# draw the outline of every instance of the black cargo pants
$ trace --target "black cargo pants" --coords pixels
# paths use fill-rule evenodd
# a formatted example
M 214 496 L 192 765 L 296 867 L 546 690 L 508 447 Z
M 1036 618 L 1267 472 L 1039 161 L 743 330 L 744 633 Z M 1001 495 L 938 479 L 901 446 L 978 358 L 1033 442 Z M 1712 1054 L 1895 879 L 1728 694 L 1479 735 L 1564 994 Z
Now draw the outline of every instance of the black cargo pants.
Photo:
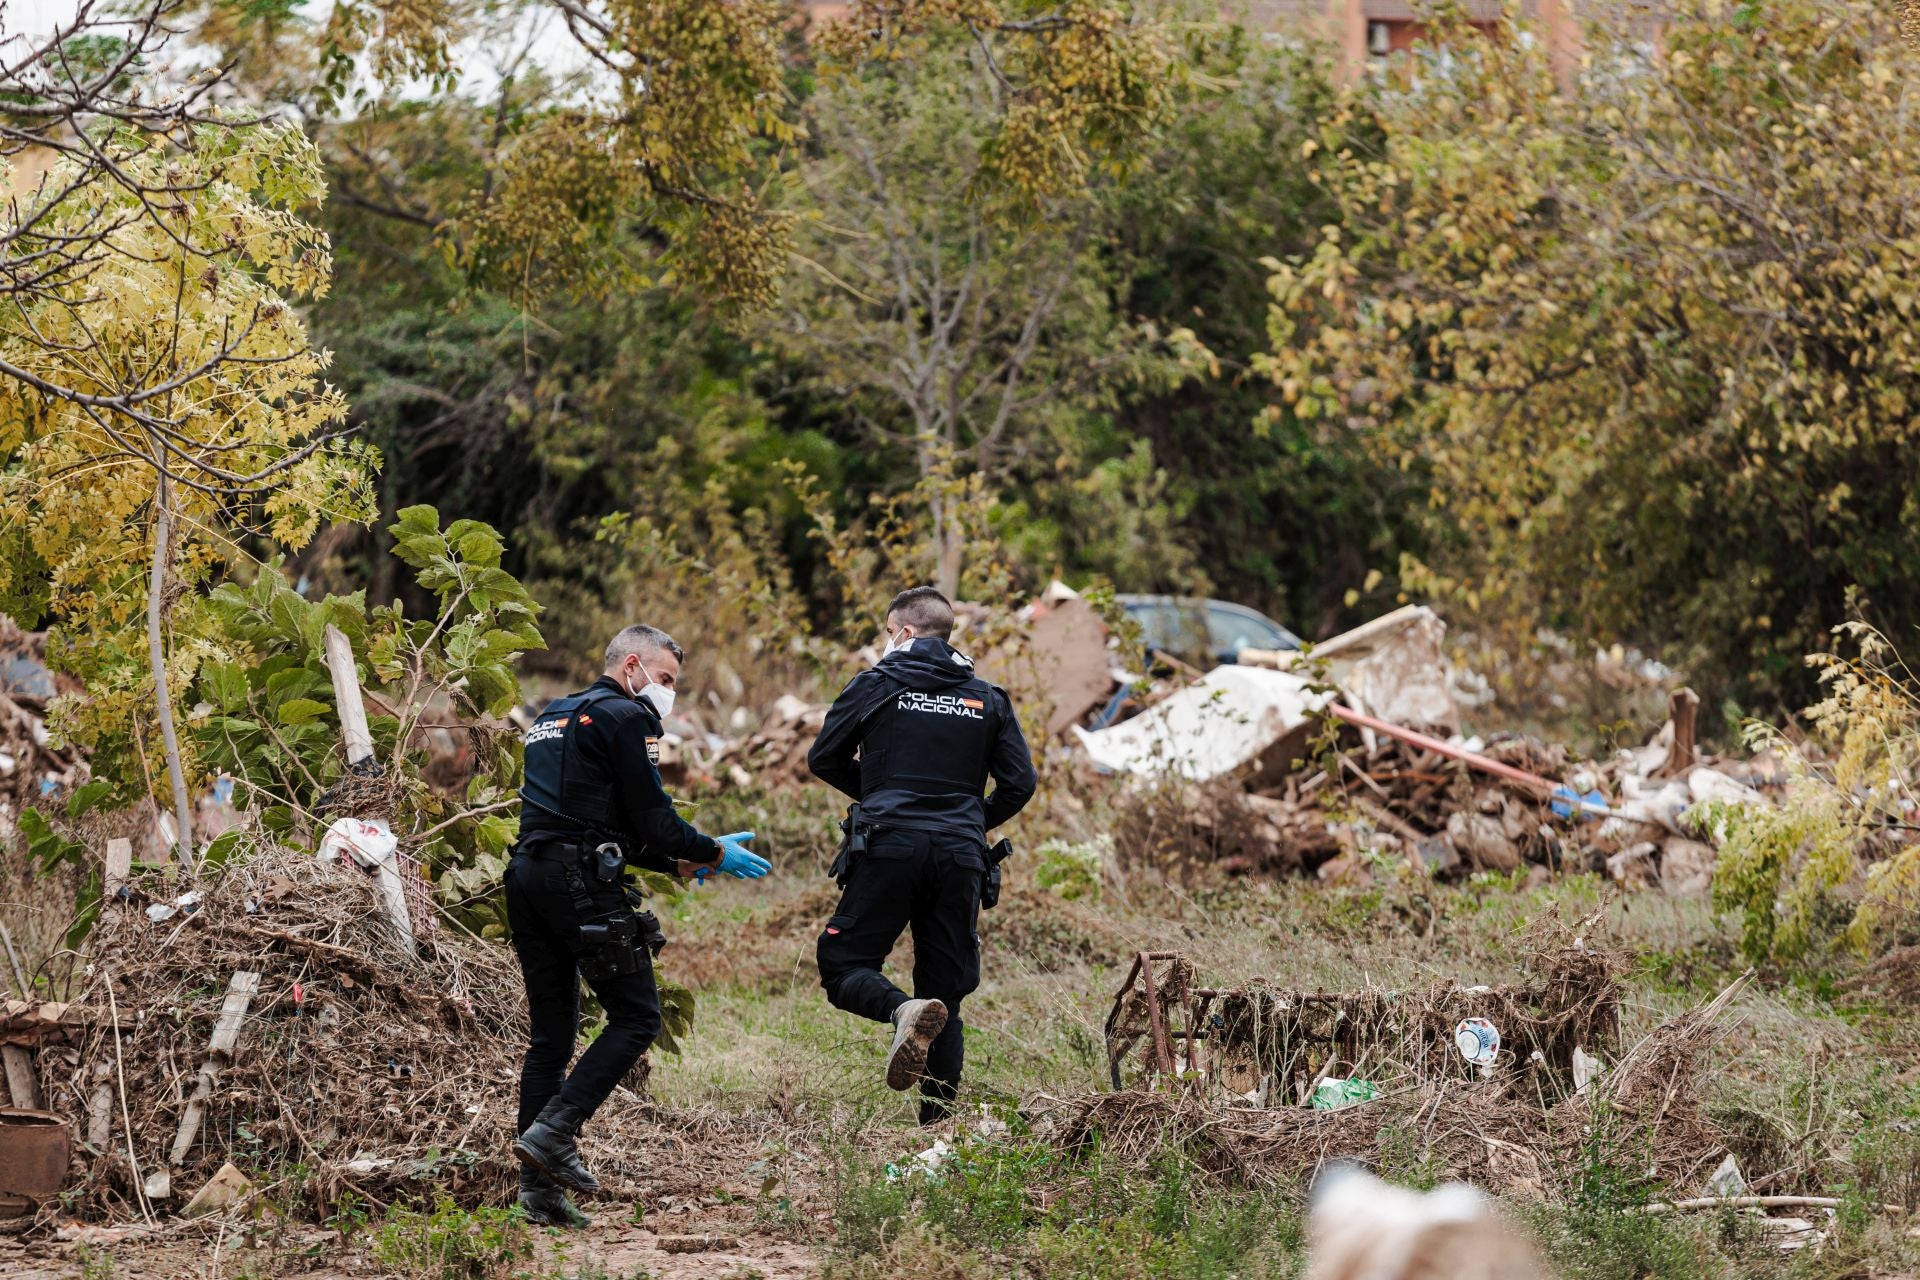
M 503 877 L 508 918 L 526 989 L 531 1039 L 523 1064 L 516 1132 L 523 1132 L 554 1095 L 587 1115 L 593 1114 L 653 1042 L 661 1027 L 661 1012 L 650 955 L 644 943 L 633 943 L 634 971 L 614 976 L 593 976 L 599 948 L 583 945 L 579 933 L 581 921 L 562 855 L 533 855 L 516 850 Z M 587 983 L 607 1013 L 607 1025 L 568 1074 L 577 1036 L 579 987 L 583 960 L 587 965 Z M 587 876 L 589 906 L 595 917 L 633 911 L 620 884 L 603 885 Z
M 939 999 L 948 1009 L 949 1019 L 930 1051 L 921 1091 L 920 1122 L 931 1125 L 948 1115 L 962 1074 L 964 1047 L 961 1001 L 979 987 L 980 973 L 977 921 L 986 853 L 978 839 L 927 832 L 884 830 L 872 834 L 866 854 L 851 868 L 842 900 L 818 940 L 817 960 L 823 986 L 833 1006 L 884 1023 L 909 996 L 883 975 L 881 968 L 900 935 L 910 927 L 914 945 L 913 998 Z

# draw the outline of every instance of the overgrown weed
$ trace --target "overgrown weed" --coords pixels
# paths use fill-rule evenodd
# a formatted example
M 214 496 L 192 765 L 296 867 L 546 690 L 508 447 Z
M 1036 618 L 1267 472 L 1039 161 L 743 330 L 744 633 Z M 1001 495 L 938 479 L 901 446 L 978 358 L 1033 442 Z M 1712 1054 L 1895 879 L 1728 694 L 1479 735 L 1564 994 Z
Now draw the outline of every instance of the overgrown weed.
M 467 1212 L 443 1194 L 429 1211 L 398 1204 L 391 1208 L 373 1238 L 371 1254 L 394 1280 L 505 1280 L 534 1255 L 534 1229 L 517 1210 L 482 1207 Z

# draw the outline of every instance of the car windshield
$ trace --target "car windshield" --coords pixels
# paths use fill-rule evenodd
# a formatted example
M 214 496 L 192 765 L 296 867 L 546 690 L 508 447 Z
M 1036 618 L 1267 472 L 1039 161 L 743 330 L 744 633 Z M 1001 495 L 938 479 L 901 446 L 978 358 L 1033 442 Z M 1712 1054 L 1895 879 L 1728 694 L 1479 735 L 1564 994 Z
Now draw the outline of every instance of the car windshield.
M 1143 642 L 1151 648 L 1183 658 L 1228 657 L 1246 648 L 1293 649 L 1299 646 L 1298 638 L 1251 609 L 1223 602 L 1196 600 L 1143 599 L 1127 602 L 1125 607 L 1132 618 L 1141 625 Z
M 1210 646 L 1215 653 L 1235 653 L 1245 648 L 1280 649 L 1296 647 L 1285 631 L 1250 611 L 1216 606 L 1208 607 L 1207 626 Z

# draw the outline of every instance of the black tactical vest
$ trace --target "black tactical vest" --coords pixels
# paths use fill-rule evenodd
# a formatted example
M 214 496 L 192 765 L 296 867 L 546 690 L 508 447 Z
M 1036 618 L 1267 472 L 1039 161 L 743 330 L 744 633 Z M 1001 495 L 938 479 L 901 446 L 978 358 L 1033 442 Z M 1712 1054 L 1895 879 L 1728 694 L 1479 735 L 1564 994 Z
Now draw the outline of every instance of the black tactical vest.
M 524 778 L 521 794 L 524 802 L 561 818 L 604 833 L 612 830 L 614 782 L 603 764 L 583 758 L 573 739 L 581 719 L 600 703 L 625 697 L 620 692 L 603 688 L 592 688 L 582 693 L 556 700 L 548 705 L 524 737 Z
M 889 676 L 884 696 L 867 718 L 860 744 L 860 779 L 863 799 L 888 791 L 931 796 L 960 793 L 978 797 L 985 794 L 991 753 L 999 731 L 992 686 L 977 677 L 960 684 L 931 691 L 912 690 Z

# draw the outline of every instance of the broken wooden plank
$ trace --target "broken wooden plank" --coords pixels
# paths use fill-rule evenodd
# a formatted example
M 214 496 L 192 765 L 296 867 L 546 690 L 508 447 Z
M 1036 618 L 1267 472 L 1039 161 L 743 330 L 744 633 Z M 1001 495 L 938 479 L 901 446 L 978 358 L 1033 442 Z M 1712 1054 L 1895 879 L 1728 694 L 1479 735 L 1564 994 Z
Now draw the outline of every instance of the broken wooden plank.
M 3 1065 L 10 1096 L 15 1107 L 36 1111 L 43 1110 L 32 1052 L 21 1046 L 9 1044 L 0 1046 L 0 1061 Z
M 108 902 L 116 901 L 120 892 L 126 885 L 130 877 L 132 857 L 132 842 L 125 838 L 114 838 L 107 842 L 103 880 L 103 897 Z
M 1692 689 L 1683 687 L 1674 691 L 1670 698 L 1670 714 L 1671 738 L 1666 759 L 1652 774 L 1657 778 L 1685 777 L 1697 764 L 1696 737 L 1697 718 L 1700 699 Z
M 111 1064 L 103 1061 L 95 1064 L 93 1071 L 95 1085 L 88 1103 L 89 1120 L 87 1142 L 97 1155 L 105 1152 L 112 1139 L 112 1112 L 114 1099 Z
M 18 994 L 24 999 L 32 1000 L 33 992 L 14 945 L 10 932 L 4 923 L 0 923 L 0 943 L 3 943 Z
M 169 1168 L 179 1165 L 197 1137 L 204 1118 L 207 1103 L 217 1083 L 219 1070 L 230 1061 L 248 1010 L 259 988 L 260 976 L 259 972 L 242 970 L 234 972 L 210 1042 L 207 1058 L 201 1067 L 195 1089 L 183 1113 L 170 1154 Z
M 348 764 L 351 768 L 374 758 L 374 747 L 350 642 L 337 627 L 328 623 L 323 632 L 325 659 L 332 681 Z
M 10 999 L 0 1003 L 0 1043 L 34 1047 L 48 1040 L 70 1039 L 75 1031 L 87 1027 L 112 1029 L 113 1021 L 108 1011 L 89 1006 L 64 1002 L 25 1001 Z

